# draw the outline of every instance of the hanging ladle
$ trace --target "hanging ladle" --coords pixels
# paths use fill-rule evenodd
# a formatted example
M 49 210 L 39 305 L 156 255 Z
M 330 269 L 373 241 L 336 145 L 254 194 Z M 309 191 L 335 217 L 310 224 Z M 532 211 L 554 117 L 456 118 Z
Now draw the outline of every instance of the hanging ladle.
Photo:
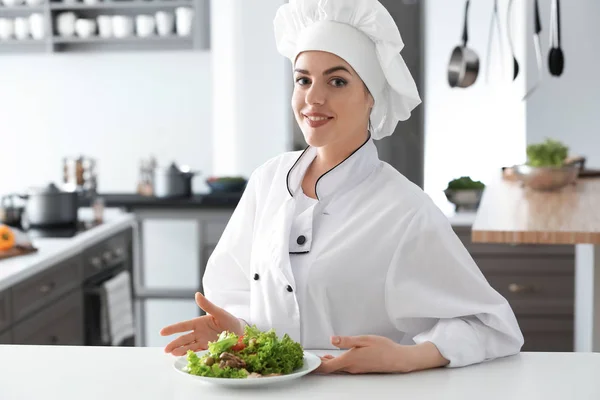
M 534 24 L 535 28 L 533 36 L 534 42 L 536 59 L 537 67 L 537 78 L 533 86 L 528 90 L 523 99 L 523 100 L 527 100 L 531 95 L 538 87 L 541 82 L 542 76 L 542 53 L 540 39 L 540 34 L 542 30 L 541 23 L 538 0 L 534 0 Z
M 560 7 L 559 0 L 554 0 L 552 4 L 551 20 L 552 22 L 551 35 L 550 39 L 552 44 L 548 58 L 548 64 L 551 75 L 556 76 L 562 75 L 564 68 L 564 54 L 561 47 L 561 28 Z
M 507 15 L 507 34 L 509 42 L 510 49 L 512 54 L 513 62 L 513 80 L 517 80 L 516 79 L 519 73 L 519 64 L 516 57 L 514 45 L 512 37 L 512 29 L 511 25 L 513 0 L 509 0 Z

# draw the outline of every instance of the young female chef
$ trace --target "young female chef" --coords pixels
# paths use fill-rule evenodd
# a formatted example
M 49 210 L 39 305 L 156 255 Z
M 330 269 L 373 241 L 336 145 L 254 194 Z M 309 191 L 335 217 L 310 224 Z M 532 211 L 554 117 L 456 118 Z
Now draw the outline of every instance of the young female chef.
M 409 71 L 400 54 L 404 42 L 391 16 L 377 0 L 292 0 L 279 9 L 274 22 L 278 50 L 293 62 L 295 85 L 291 107 L 309 145 L 304 152 L 289 152 L 270 160 L 252 173 L 245 192 L 209 261 L 204 277 L 205 296 L 196 293 L 196 302 L 208 315 L 164 327 L 161 335 L 186 332 L 167 345 L 164 351 L 177 355 L 204 349 L 223 329 L 242 334 L 246 322 L 264 330 L 275 328 L 278 335 L 288 334 L 308 349 L 350 349 L 338 357 L 325 356 L 319 372 L 406 372 L 443 366 L 459 367 L 518 353 L 524 340 L 509 303 L 489 285 L 445 217 L 424 192 L 385 162 L 380 161 L 373 141 L 392 134 L 399 120 L 406 120 L 421 101 Z

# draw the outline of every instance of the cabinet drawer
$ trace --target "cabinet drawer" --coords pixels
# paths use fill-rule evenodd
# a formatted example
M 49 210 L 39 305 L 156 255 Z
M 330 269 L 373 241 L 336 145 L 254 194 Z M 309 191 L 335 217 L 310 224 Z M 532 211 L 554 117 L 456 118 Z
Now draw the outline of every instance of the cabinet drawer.
M 53 267 L 13 287 L 12 292 L 13 320 L 17 321 L 23 318 L 71 290 L 75 288 L 81 284 L 81 260 L 78 255 Z
M 12 319 L 11 314 L 10 296 L 8 290 L 0 293 L 0 331 L 10 325 Z
M 512 275 L 514 276 L 502 275 L 495 275 L 487 277 L 488 281 L 492 287 L 507 299 L 516 314 L 523 315 L 551 314 L 564 315 L 572 315 L 574 311 L 574 276 Z
M 13 342 L 16 344 L 37 345 L 84 345 L 84 337 L 83 302 L 81 289 L 77 289 L 49 306 L 32 315 L 18 324 L 13 329 Z
M 535 244 L 513 244 L 491 243 L 473 243 L 471 237 L 471 228 L 453 227 L 455 232 L 467 249 L 471 255 L 481 255 L 492 254 L 505 255 L 509 254 L 518 255 L 555 255 L 574 256 L 575 250 L 574 245 L 557 245 Z
M 505 257 L 498 256 L 494 257 L 474 257 L 474 260 L 483 274 L 487 276 L 500 275 L 526 275 L 533 276 L 537 275 L 542 276 L 574 276 L 575 264 L 574 258 L 558 256 L 552 257 Z
M 11 338 L 11 333 L 10 331 L 6 331 L 2 333 L 0 333 L 0 344 L 10 344 L 12 343 Z
M 574 349 L 574 323 L 573 318 L 550 318 L 522 317 L 518 319 L 525 340 L 522 351 L 566 352 L 572 352 Z

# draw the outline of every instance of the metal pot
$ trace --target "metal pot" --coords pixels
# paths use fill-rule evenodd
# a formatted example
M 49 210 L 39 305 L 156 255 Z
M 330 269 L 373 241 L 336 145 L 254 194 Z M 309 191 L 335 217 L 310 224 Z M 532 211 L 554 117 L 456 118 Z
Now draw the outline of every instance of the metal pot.
M 78 216 L 79 200 L 78 193 L 74 191 L 63 191 L 59 189 L 52 183 L 45 187 L 30 189 L 27 194 L 20 196 L 27 200 L 22 218 L 22 225 L 26 228 L 32 226 L 40 227 L 72 225 L 77 224 Z
M 448 70 L 448 82 L 451 88 L 466 88 L 474 84 L 477 79 L 479 71 L 479 57 L 473 50 L 467 47 L 468 39 L 468 12 L 470 4 L 470 0 L 467 0 L 465 6 L 463 35 L 462 39 L 463 41 L 462 45 L 457 46 L 453 49 L 449 63 Z
M 581 168 L 577 163 L 554 167 L 532 167 L 526 164 L 513 166 L 516 175 L 523 185 L 537 191 L 550 191 L 557 190 L 569 185 L 576 183 Z
M 180 168 L 173 162 L 169 167 L 163 168 L 158 167 L 154 169 L 153 178 L 153 192 L 156 197 L 166 198 L 181 197 L 188 197 L 192 195 L 192 179 L 198 173 L 190 171 L 187 167 Z

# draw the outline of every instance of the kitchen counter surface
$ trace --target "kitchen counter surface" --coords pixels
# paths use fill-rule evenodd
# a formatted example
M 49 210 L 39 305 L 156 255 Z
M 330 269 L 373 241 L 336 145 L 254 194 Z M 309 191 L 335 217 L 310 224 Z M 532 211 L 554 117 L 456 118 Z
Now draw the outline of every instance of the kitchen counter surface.
M 579 179 L 575 184 L 556 191 L 542 192 L 523 187 L 516 182 L 499 179 L 495 182 L 487 185 L 484 192 L 472 230 L 472 243 L 500 243 L 554 245 L 566 245 L 571 244 L 575 246 L 575 319 L 574 323 L 575 339 L 575 350 L 600 352 L 600 179 L 596 178 Z
M 143 209 L 168 209 L 175 208 L 179 209 L 218 208 L 233 209 L 238 203 L 241 197 L 242 193 L 218 193 L 196 194 L 190 197 L 182 198 L 159 198 L 152 196 L 144 196 L 133 193 L 102 193 L 98 196 L 103 198 L 106 206 L 124 208 L 128 210 Z M 84 201 L 83 205 L 89 206 L 88 202 Z
M 520 183 L 501 180 L 487 186 L 484 192 L 473 227 L 473 242 L 500 243 L 568 244 L 586 243 L 591 244 L 600 244 L 600 179 L 580 179 L 576 184 L 555 192 L 540 192 L 521 187 Z
M 0 291 L 11 286 L 60 262 L 67 259 L 78 252 L 82 246 L 88 246 L 109 237 L 125 228 L 134 226 L 134 216 L 116 209 L 106 209 L 104 216 L 104 222 L 96 227 L 81 233 L 71 238 L 33 238 L 32 242 L 38 250 L 36 253 L 0 260 Z M 80 210 L 80 220 L 90 219 L 91 211 L 85 208 Z
M 175 371 L 172 366 L 175 358 L 162 352 L 160 348 L 23 346 L 0 345 L 0 398 L 14 400 L 27 400 L 42 397 L 47 400 L 146 399 L 172 399 L 177 400 L 242 398 L 246 400 L 259 399 L 362 399 L 369 398 L 392 399 L 424 399 L 443 398 L 447 400 L 479 400 L 532 399 L 557 400 L 572 399 L 591 400 L 600 398 L 600 382 L 597 378 L 600 370 L 600 354 L 560 353 L 526 353 L 477 365 L 454 369 L 443 368 L 402 375 L 309 375 L 297 380 L 260 388 L 241 388 L 229 389 L 195 381 Z

